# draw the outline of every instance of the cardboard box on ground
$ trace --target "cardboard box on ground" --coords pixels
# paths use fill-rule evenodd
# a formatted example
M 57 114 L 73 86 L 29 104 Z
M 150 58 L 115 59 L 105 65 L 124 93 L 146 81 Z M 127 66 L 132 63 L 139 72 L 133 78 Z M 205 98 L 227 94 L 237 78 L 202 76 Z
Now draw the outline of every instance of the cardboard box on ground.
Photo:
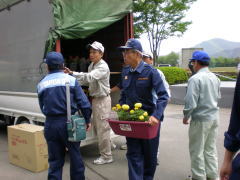
M 44 127 L 30 124 L 20 124 L 18 125 L 8 126 L 8 145 L 9 161 L 13 164 L 24 168 L 34 172 L 39 172 L 48 169 L 48 154 L 47 145 L 44 137 L 43 132 Z

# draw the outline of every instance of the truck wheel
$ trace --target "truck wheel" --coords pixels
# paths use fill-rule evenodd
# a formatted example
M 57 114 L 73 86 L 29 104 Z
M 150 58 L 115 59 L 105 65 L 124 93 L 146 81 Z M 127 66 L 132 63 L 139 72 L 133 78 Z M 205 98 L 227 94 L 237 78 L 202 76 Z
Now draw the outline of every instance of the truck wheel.
M 17 121 L 16 125 L 17 124 L 30 124 L 30 122 L 27 118 L 23 117 L 20 117 Z
M 27 120 L 24 120 L 19 123 L 20 124 L 29 124 L 31 123 Z

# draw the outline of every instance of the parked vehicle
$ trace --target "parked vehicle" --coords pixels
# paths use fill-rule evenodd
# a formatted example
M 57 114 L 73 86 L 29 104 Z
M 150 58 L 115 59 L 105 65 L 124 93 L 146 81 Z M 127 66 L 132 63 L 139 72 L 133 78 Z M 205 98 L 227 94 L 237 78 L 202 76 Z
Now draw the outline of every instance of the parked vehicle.
M 104 0 L 72 1 L 56 0 L 52 1 L 44 0 L 33 0 L 29 1 L 15 0 L 9 0 L 8 4 L 0 0 L 0 24 L 1 22 L 0 34 L 0 119 L 8 124 L 30 123 L 39 124 L 44 124 L 45 118 L 39 108 L 36 90 L 36 86 L 40 79 L 44 77 L 46 70 L 43 61 L 44 54 L 48 51 L 52 50 L 61 51 L 66 59 L 71 55 L 88 58 L 88 54 L 86 49 L 86 45 L 95 41 L 101 42 L 105 47 L 105 51 L 104 58 L 110 67 L 111 75 L 111 86 L 116 85 L 120 78 L 122 54 L 118 52 L 117 47 L 125 43 L 127 39 L 133 36 L 133 30 L 132 15 L 130 14 L 132 1 L 128 0 L 117 1 L 113 0 Z M 96 140 L 93 132 L 90 132 L 86 141 L 81 144 L 85 145 Z M 113 104 L 117 101 L 118 95 L 113 96 Z
M 158 64 L 158 67 L 171 67 L 171 65 L 169 64 Z

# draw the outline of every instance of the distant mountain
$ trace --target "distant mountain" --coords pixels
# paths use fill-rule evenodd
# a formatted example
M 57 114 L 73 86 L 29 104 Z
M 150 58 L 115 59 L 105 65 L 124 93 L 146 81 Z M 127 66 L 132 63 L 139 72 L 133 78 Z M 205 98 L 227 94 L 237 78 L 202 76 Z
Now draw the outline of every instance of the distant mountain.
M 230 58 L 240 57 L 240 42 L 234 42 L 218 38 L 216 38 L 214 39 L 208 40 L 196 45 L 195 47 L 202 48 L 212 57 L 218 57 L 220 56 Z
M 224 57 L 233 58 L 240 57 L 240 47 L 238 48 L 228 50 L 224 50 L 216 53 L 211 56 L 212 57 L 221 57 L 219 56 Z

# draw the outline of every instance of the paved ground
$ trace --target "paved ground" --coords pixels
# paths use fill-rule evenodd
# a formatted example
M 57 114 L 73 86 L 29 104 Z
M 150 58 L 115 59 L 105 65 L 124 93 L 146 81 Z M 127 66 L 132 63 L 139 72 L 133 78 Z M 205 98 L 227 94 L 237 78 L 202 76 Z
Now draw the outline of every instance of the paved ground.
M 190 175 L 190 164 L 188 152 L 188 137 L 187 135 L 188 127 L 182 124 L 182 112 L 183 106 L 169 104 L 165 113 L 165 119 L 162 125 L 160 143 L 160 164 L 157 168 L 155 176 L 155 180 L 184 180 L 189 173 Z M 113 151 L 115 162 L 107 165 L 97 166 L 92 164 L 92 161 L 98 156 L 97 145 L 95 144 L 81 148 L 82 155 L 86 166 L 86 179 L 91 180 L 128 180 L 127 171 L 127 162 L 125 156 L 126 151 L 122 150 L 119 150 L 119 146 L 125 142 L 124 137 L 118 137 L 113 140 L 117 145 L 117 149 Z M 8 156 L 7 139 L 6 126 L 0 124 L 0 180 L 16 180 L 20 179 L 25 180 L 42 180 L 47 179 L 47 171 L 39 173 L 33 173 L 27 170 L 14 166 L 8 162 Z M 220 114 L 220 123 L 218 139 L 218 144 L 219 164 L 221 163 L 224 150 L 223 145 L 223 134 L 228 125 L 230 113 L 230 109 L 221 109 Z M 63 180 L 69 180 L 69 160 L 67 156 L 63 172 Z

